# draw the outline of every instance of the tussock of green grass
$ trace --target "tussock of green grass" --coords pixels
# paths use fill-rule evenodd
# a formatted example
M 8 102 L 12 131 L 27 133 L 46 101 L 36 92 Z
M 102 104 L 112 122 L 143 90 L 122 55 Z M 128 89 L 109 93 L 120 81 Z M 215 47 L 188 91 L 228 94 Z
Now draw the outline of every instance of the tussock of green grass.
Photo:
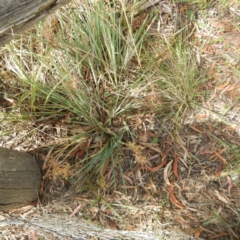
M 206 93 L 202 87 L 204 83 L 208 80 L 208 77 L 201 72 L 195 59 L 193 54 L 190 49 L 186 48 L 183 43 L 177 41 L 174 47 L 170 46 L 169 50 L 169 54 L 167 58 L 159 67 L 157 71 L 158 78 L 157 79 L 158 91 L 158 95 L 161 96 L 163 104 L 159 105 L 160 111 L 164 112 L 167 111 L 167 116 L 178 120 L 179 124 L 183 121 L 185 116 L 188 111 L 196 107 L 196 106 L 201 100 L 201 99 Z
M 163 116 L 168 119 L 174 117 L 178 122 L 182 122 L 187 111 L 201 95 L 200 86 L 205 79 L 201 78 L 191 52 L 180 44 L 175 46 L 169 46 L 169 56 L 164 62 L 159 63 L 152 58 L 152 54 L 147 53 L 147 42 L 151 41 L 151 37 L 148 32 L 157 15 L 147 15 L 139 25 L 136 24 L 134 11 L 129 11 L 128 6 L 100 1 L 89 1 L 69 5 L 67 9 L 58 11 L 57 13 L 21 39 L 15 40 L 5 48 L 11 56 L 6 60 L 16 77 L 12 84 L 12 96 L 17 102 L 15 109 L 11 114 L 18 114 L 25 120 L 34 122 L 34 128 L 28 131 L 32 133 L 40 130 L 47 134 L 55 136 L 54 139 L 47 139 L 45 143 L 39 145 L 51 147 L 51 154 L 57 162 L 78 156 L 77 153 L 81 152 L 80 156 L 75 159 L 73 166 L 74 175 L 78 178 L 87 175 L 103 184 L 110 186 L 114 181 L 107 182 L 106 178 L 116 179 L 124 171 L 121 164 L 122 154 L 121 148 L 126 140 L 134 141 L 133 128 L 128 120 L 139 114 L 155 113 L 156 117 Z

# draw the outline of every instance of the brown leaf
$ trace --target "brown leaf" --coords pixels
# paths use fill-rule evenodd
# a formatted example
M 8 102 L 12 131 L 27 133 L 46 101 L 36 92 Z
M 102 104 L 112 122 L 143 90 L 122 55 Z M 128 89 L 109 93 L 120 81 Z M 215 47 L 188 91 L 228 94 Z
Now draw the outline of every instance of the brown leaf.
M 213 239 L 218 238 L 218 239 L 223 236 L 227 236 L 230 235 L 226 232 L 222 232 L 224 231 L 221 232 L 218 234 L 211 236 L 210 239 Z
M 47 167 L 48 162 L 50 158 L 50 156 L 52 152 L 53 148 L 52 148 L 48 151 L 47 155 L 40 154 L 39 156 L 43 161 L 44 159 L 44 162 L 42 166 L 42 171 L 44 171 Z
M 226 88 L 229 84 L 231 80 L 230 78 L 228 81 L 227 81 L 223 84 L 216 87 L 216 90 L 222 90 Z
M 224 158 L 217 152 L 215 152 L 216 157 L 218 157 L 224 164 L 228 165 L 228 162 L 224 159 L 226 158 Z
M 185 225 L 189 225 L 189 222 L 182 217 L 180 216 L 178 216 L 173 218 L 177 219 L 175 220 L 181 224 Z
M 190 128 L 197 132 L 202 134 L 203 132 L 200 130 L 192 126 L 190 126 Z
M 196 115 L 196 118 L 199 119 L 203 119 L 204 117 L 204 119 L 208 117 L 208 115 L 206 114 L 200 114 Z
M 210 22 L 211 26 L 216 28 L 219 29 L 223 29 L 225 26 L 225 24 L 220 22 L 221 21 L 215 21 L 215 19 L 211 18 L 209 18 L 208 21 Z
M 146 159 L 149 161 L 159 157 L 159 154 L 156 154 L 152 156 Z
M 41 182 L 41 184 L 39 192 L 39 196 L 42 196 L 43 194 L 44 189 L 45 185 L 45 179 L 47 179 L 43 177 L 42 179 L 43 179 Z
M 109 165 L 111 161 L 111 157 L 110 159 L 109 157 L 103 168 L 102 169 L 102 175 L 103 177 L 105 173 L 107 169 L 107 168 Z
M 130 177 L 129 177 L 125 175 L 123 175 L 126 180 L 131 184 L 129 185 L 133 185 L 133 183 Z
M 82 205 L 80 203 L 74 210 L 71 214 L 70 217 L 72 217 L 81 209 Z
M 196 230 L 194 234 L 195 238 L 199 238 L 201 233 L 201 230 L 199 228 L 197 231 Z
M 173 150 L 174 146 L 174 145 L 170 146 L 168 148 L 164 153 L 162 157 L 164 158 L 162 159 L 165 159 L 169 153 Z
M 212 125 L 209 121 L 207 124 L 209 128 L 209 131 L 208 132 L 212 133 L 213 132 Z
M 115 222 L 113 221 L 108 217 L 107 216 L 107 221 L 110 228 L 116 230 L 118 230 L 119 229 Z
M 170 200 L 172 203 L 173 204 L 177 207 L 181 209 L 185 207 L 180 201 L 179 202 L 175 196 L 174 191 L 174 182 L 171 182 L 170 187 Z
M 228 197 L 222 194 L 218 191 L 214 191 L 214 193 L 218 198 L 218 199 L 226 204 L 230 204 L 230 200 L 227 198 Z
M 171 160 L 167 165 L 164 170 L 164 180 L 168 186 L 169 185 L 170 185 L 169 179 L 168 178 L 170 174 L 172 168 L 172 164 L 173 160 Z
M 80 158 L 84 155 L 86 150 L 85 145 L 78 153 L 77 151 L 76 158 Z
M 227 175 L 228 188 L 228 192 L 230 195 L 230 192 L 233 186 L 231 178 L 228 176 Z
M 189 6 L 186 5 L 182 6 L 180 9 L 179 7 L 179 11 L 181 14 L 185 14 L 183 13 L 189 8 L 187 7 Z
M 227 90 L 227 92 L 229 92 L 237 89 L 240 88 L 240 86 L 237 85 L 237 83 L 235 83 L 231 85 Z
M 149 166 L 148 171 L 153 172 L 157 171 L 163 167 L 167 162 L 166 158 L 169 153 L 171 152 L 174 147 L 173 144 L 171 147 L 170 145 L 164 153 L 163 152 L 162 159 L 162 163 L 155 167 L 151 168 Z
M 217 173 L 215 174 L 215 178 L 219 177 L 221 174 L 223 167 L 223 165 L 221 161 L 219 161 L 218 166 Z
M 140 169 L 137 169 L 136 173 L 136 177 L 137 177 L 140 183 L 140 184 L 144 189 L 144 185 L 142 181 L 142 175 Z
M 174 160 L 173 168 L 174 174 L 178 180 L 179 177 L 178 172 L 178 163 L 179 157 L 176 157 Z
M 162 168 L 167 162 L 166 158 L 164 161 L 157 166 L 152 168 L 150 167 L 148 167 L 148 171 L 153 172 L 155 172 Z

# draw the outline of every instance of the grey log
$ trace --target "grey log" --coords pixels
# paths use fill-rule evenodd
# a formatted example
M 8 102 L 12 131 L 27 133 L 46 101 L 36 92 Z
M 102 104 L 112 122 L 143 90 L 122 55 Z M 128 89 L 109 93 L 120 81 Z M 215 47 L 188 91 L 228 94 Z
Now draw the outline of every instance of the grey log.
M 68 3 L 71 0 L 12 0 L 0 0 L 0 47 L 14 38 L 14 37 L 28 29 L 36 23 L 55 11 L 62 6 Z
M 93 224 L 89 224 L 77 218 L 71 218 L 67 216 L 62 213 L 61 215 L 57 214 L 44 214 L 44 213 L 29 219 L 18 217 L 20 218 L 11 218 L 8 216 L 2 216 L 0 219 L 0 231 L 4 232 L 3 236 L 6 237 L 3 239 L 13 239 L 11 231 L 16 233 L 14 236 L 18 239 L 30 239 L 73 240 L 88 240 L 92 239 L 111 240 L 115 239 L 128 240 L 189 240 L 204 240 L 201 238 L 196 238 L 182 233 L 176 230 L 166 230 L 164 226 L 162 230 L 160 226 L 156 231 L 140 232 L 142 231 L 125 231 L 101 228 L 98 227 Z M 34 232 L 34 237 L 31 238 L 30 232 Z
M 40 187 L 41 181 L 41 174 L 40 169 L 36 160 L 34 157 L 27 153 L 21 152 L 14 150 L 0 147 L 0 210 L 10 210 L 16 208 L 21 207 L 30 203 L 37 199 Z

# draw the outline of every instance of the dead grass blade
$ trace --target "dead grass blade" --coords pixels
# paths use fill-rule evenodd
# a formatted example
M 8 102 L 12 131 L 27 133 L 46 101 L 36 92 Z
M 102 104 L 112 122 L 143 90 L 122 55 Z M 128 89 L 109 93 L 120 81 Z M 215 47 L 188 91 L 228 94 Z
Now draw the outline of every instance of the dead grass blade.
M 191 158 L 191 156 L 190 156 L 188 151 L 186 147 L 185 146 L 183 141 L 179 135 L 180 134 L 177 134 L 176 139 L 176 141 L 179 145 L 184 151 L 185 155 L 189 158 Z

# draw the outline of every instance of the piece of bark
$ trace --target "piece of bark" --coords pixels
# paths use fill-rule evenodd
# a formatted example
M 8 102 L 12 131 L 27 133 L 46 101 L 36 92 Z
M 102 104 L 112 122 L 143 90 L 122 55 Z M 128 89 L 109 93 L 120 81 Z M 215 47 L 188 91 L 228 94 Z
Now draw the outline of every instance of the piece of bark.
M 49 15 L 55 11 L 59 8 L 71 1 L 69 0 L 12 0 L 0 0 L 0 47 L 2 46 L 19 34 L 23 32 L 31 27 L 36 23 Z
M 21 152 L 14 150 L 0 147 L 0 210 L 8 211 L 12 209 L 21 207 L 30 203 L 37 199 L 40 187 L 41 181 L 41 174 L 40 169 L 36 160 L 34 157 L 27 153 Z

